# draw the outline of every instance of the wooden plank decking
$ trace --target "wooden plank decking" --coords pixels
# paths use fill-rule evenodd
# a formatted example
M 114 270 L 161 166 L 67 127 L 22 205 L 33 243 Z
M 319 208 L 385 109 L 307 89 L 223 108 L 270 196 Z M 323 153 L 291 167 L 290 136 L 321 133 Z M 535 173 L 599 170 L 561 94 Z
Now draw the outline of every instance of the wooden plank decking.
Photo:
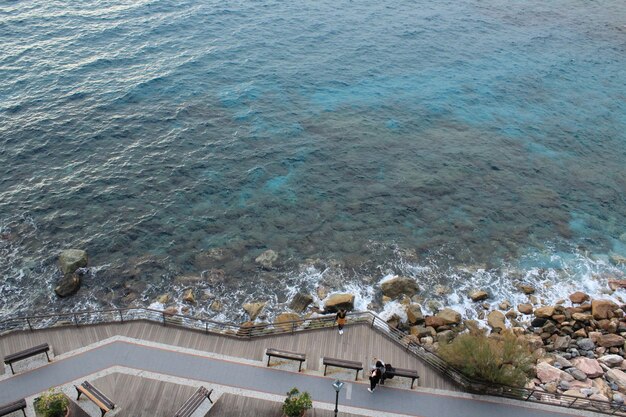
M 437 373 L 419 359 L 408 354 L 400 347 L 373 330 L 366 324 L 357 324 L 346 327 L 343 335 L 339 335 L 335 328 L 321 329 L 303 332 L 243 340 L 230 337 L 193 331 L 171 326 L 165 326 L 145 321 L 105 324 L 76 327 L 63 327 L 27 332 L 16 332 L 0 337 L 0 357 L 41 343 L 48 342 L 56 355 L 77 349 L 113 336 L 118 335 L 241 358 L 264 361 L 264 350 L 269 347 L 306 353 L 307 357 L 306 369 L 320 371 L 320 358 L 324 356 L 350 360 L 362 361 L 365 367 L 369 367 L 374 356 L 381 358 L 397 367 L 417 370 L 420 376 L 420 386 L 424 387 L 451 390 L 459 390 L 454 384 Z

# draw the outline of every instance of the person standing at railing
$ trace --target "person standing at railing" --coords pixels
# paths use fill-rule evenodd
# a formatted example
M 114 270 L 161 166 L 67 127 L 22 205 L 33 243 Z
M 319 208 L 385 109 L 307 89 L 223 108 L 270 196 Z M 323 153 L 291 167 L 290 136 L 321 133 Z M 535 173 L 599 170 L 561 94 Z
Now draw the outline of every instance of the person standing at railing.
M 344 308 L 340 309 L 339 310 L 336 315 L 335 320 L 337 322 L 339 333 L 341 336 L 343 333 L 343 328 L 346 323 L 347 319 L 347 312 Z

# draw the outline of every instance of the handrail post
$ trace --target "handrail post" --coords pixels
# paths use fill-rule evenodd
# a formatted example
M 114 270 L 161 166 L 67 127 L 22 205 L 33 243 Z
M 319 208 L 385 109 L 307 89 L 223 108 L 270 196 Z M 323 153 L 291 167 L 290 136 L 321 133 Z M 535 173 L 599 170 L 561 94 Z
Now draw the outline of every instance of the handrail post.
M 525 401 L 528 401 L 533 394 L 535 393 L 535 389 L 532 389 L 530 393 L 526 398 Z
M 579 398 L 578 397 L 574 399 L 574 401 L 568 405 L 568 408 L 571 408 L 573 405 Z
M 205 331 L 208 335 L 208 322 L 205 322 Z
M 162 316 L 163 320 L 163 326 L 166 326 L 166 314 L 163 310 Z
M 374 326 L 375 318 L 377 317 L 373 316 L 372 319 L 371 327 L 373 328 Z
M 26 320 L 30 331 L 33 331 L 33 329 L 30 322 L 29 318 L 27 316 Z
M 79 326 L 76 314 L 75 313 L 73 314 L 74 320 L 76 327 L 80 327 Z
M 121 323 L 124 323 L 123 315 L 121 309 L 118 309 L 118 312 L 120 316 Z

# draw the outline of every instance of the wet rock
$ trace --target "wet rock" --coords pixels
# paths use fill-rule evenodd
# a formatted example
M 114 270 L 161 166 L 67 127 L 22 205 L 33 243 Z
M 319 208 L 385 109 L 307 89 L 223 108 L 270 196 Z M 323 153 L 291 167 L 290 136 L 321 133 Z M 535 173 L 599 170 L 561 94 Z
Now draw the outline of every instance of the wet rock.
M 247 303 L 243 305 L 243 308 L 249 316 L 251 321 L 254 321 L 259 315 L 266 304 L 266 302 L 256 302 L 252 303 Z
M 309 305 L 313 302 L 313 298 L 311 295 L 304 293 L 297 293 L 293 298 L 289 306 L 291 310 L 301 313 L 305 311 Z
M 505 321 L 505 317 L 503 313 L 499 311 L 495 310 L 488 314 L 487 319 L 488 324 L 493 330 L 498 331 L 504 330 L 506 328 Z
M 472 291 L 469 295 L 472 301 L 477 302 L 477 301 L 481 301 L 486 299 L 490 296 L 489 295 L 486 291 L 480 290 L 476 291 Z
M 535 293 L 535 289 L 533 286 L 524 284 L 522 284 L 517 287 L 523 292 L 523 293 L 529 295 Z
M 582 338 L 584 339 L 579 339 L 575 342 L 579 348 L 583 350 L 592 350 L 596 347 L 594 343 L 591 339 L 587 338 Z
M 615 253 L 611 253 L 609 257 L 609 261 L 614 265 L 618 266 L 622 266 L 626 265 L 626 257 L 619 255 Z
M 518 311 L 523 314 L 532 314 L 533 312 L 533 306 L 530 304 L 519 304 L 517 307 Z
M 275 327 L 282 329 L 284 331 L 288 331 L 292 330 L 294 325 L 297 326 L 300 324 L 300 319 L 301 319 L 299 315 L 295 313 L 280 313 L 276 318 L 274 322 Z
M 449 294 L 451 291 L 450 287 L 442 285 L 437 285 L 434 290 L 435 294 L 439 296 L 443 296 Z
M 190 288 L 186 290 L 185 290 L 183 294 L 183 301 L 190 304 L 194 304 L 196 303 L 195 296 L 193 291 L 194 290 Z
M 403 294 L 404 294 L 410 297 L 414 295 L 419 291 L 417 283 L 413 279 L 405 277 L 397 276 L 386 281 L 381 284 L 381 288 L 384 295 L 389 297 L 393 299 L 398 297 Z
M 498 308 L 503 311 L 509 310 L 511 308 L 511 304 L 507 301 L 506 300 L 500 303 L 499 302 Z
M 531 326 L 536 328 L 540 328 L 541 327 L 546 323 L 547 319 L 543 318 L 536 318 L 531 321 Z
M 88 263 L 87 251 L 76 249 L 67 249 L 60 252 L 58 262 L 59 262 L 59 266 L 64 275 L 72 274 L 79 268 L 86 267 Z
M 579 370 L 583 372 L 587 377 L 591 378 L 595 378 L 603 375 L 604 373 L 598 361 L 594 359 L 580 357 L 571 360 L 572 364 Z M 583 381 L 584 379 L 575 378 Z
M 428 326 L 432 327 L 436 329 L 442 326 L 446 325 L 446 323 L 444 319 L 440 317 L 436 316 L 426 316 L 425 319 L 425 324 L 428 328 Z
M 413 304 L 409 304 L 406 308 L 407 317 L 410 324 L 416 324 L 424 322 L 424 319 L 420 305 L 415 303 L 411 303 Z
M 585 293 L 579 291 L 573 293 L 569 295 L 569 298 L 573 304 L 581 304 L 584 302 L 589 300 L 589 296 Z
M 72 273 L 65 274 L 65 275 L 54 289 L 55 293 L 60 297 L 67 297 L 72 295 L 76 293 L 79 289 L 81 285 L 81 274 L 76 272 Z
M 184 285 L 192 285 L 197 284 L 203 281 L 205 281 L 204 280 L 201 275 L 197 274 L 190 274 L 188 275 L 182 275 L 175 277 L 174 281 L 179 284 Z
M 178 308 L 174 306 L 169 306 L 171 307 L 167 307 L 164 311 L 164 314 L 167 315 L 174 315 L 178 314 Z
M 597 320 L 605 319 L 609 319 L 615 316 L 613 312 L 618 306 L 610 300 L 592 300 L 591 305 L 593 318 Z
M 156 302 L 163 304 L 167 304 L 171 299 L 171 298 L 170 294 L 162 294 L 156 298 Z
M 597 343 L 601 346 L 606 348 L 615 347 L 623 347 L 624 345 L 625 339 L 621 336 L 614 334 L 605 334 L 601 335 Z
M 321 300 L 325 299 L 328 295 L 328 289 L 324 286 L 321 285 L 317 287 L 316 291 L 319 299 Z
M 552 306 L 544 306 L 546 307 L 541 307 L 534 310 L 534 313 L 535 317 L 542 318 L 549 318 L 553 316 L 554 314 L 555 308 Z
M 223 306 L 221 302 L 219 300 L 215 300 L 211 303 L 210 308 L 211 310 L 215 312 L 220 312 L 223 310 Z
M 444 320 L 445 324 L 459 324 L 461 321 L 461 314 L 454 310 L 450 308 L 445 308 L 445 309 L 437 313 L 436 316 Z
M 334 313 L 343 308 L 349 311 L 354 309 L 354 303 L 355 297 L 353 294 L 345 293 L 337 293 L 329 296 L 326 300 L 324 306 L 324 310 L 329 313 Z
M 267 270 L 272 270 L 274 263 L 278 259 L 278 255 L 274 250 L 269 249 L 264 252 L 255 259 L 255 262 Z

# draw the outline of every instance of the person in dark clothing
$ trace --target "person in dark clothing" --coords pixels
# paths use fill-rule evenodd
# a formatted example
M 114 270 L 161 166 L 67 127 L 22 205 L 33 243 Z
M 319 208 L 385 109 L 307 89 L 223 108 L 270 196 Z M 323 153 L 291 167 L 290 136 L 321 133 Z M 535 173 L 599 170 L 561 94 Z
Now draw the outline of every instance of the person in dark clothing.
M 371 393 L 373 393 L 377 385 L 380 381 L 382 375 L 380 369 L 376 368 L 371 371 L 369 378 L 370 382 L 370 388 L 367 390 Z
M 379 370 L 380 378 L 380 384 L 383 385 L 386 378 L 386 366 L 384 362 L 376 358 L 374 358 L 375 362 L 375 369 Z
M 339 331 L 339 334 L 342 335 L 343 333 L 343 328 L 346 323 L 347 319 L 346 320 L 347 312 L 345 309 L 340 309 L 337 313 L 335 319 L 337 323 Z

